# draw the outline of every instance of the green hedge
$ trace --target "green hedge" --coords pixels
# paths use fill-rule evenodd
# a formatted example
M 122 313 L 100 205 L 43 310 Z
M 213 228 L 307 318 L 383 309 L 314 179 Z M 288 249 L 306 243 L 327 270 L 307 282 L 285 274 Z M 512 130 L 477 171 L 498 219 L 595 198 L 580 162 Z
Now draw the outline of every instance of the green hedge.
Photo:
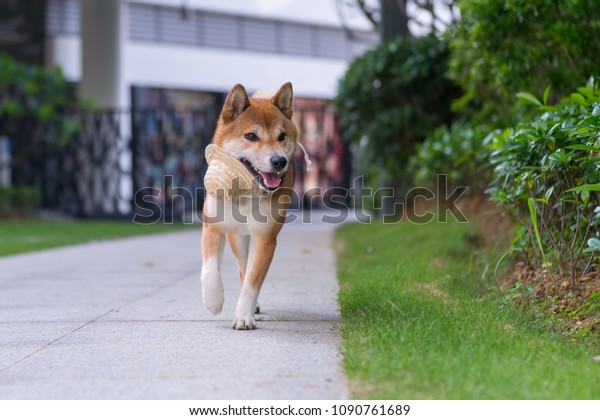
M 0 217 L 6 217 L 10 215 L 24 215 L 38 203 L 39 195 L 37 189 L 27 186 L 8 187 L 0 185 Z
M 555 106 L 547 105 L 548 89 L 542 101 L 529 94 L 520 94 L 522 101 L 537 106 L 538 113 L 535 119 L 522 123 L 495 135 L 492 143 L 493 151 L 491 159 L 495 167 L 493 184 L 489 191 L 494 199 L 509 209 L 522 226 L 521 236 L 515 241 L 515 248 L 527 252 L 535 262 L 556 268 L 561 274 L 569 274 L 574 284 L 600 250 L 599 229 L 600 215 L 600 92 L 598 83 L 592 80 L 586 86 L 582 87 Z
M 449 128 L 444 126 L 437 128 L 422 144 L 418 145 L 415 155 L 410 158 L 409 169 L 414 175 L 416 183 L 420 186 L 432 186 L 438 174 L 446 174 L 449 182 L 452 186 L 467 186 L 479 192 L 484 191 L 489 182 L 492 170 L 489 160 L 490 146 L 489 141 L 485 141 L 491 130 L 490 126 L 480 125 L 471 126 L 467 123 L 455 123 Z
M 450 108 L 451 101 L 458 96 L 458 88 L 447 78 L 448 62 L 448 47 L 446 42 L 432 35 L 415 39 L 398 38 L 381 44 L 378 48 L 369 51 L 354 61 L 341 81 L 334 104 L 340 114 L 347 139 L 359 146 L 361 170 L 367 175 L 372 185 L 405 188 L 410 185 L 410 175 L 406 167 L 409 157 L 413 154 L 415 145 L 421 142 L 437 125 L 450 123 L 452 116 Z
M 79 128 L 79 122 L 65 117 L 68 108 L 77 109 L 90 106 L 83 99 L 78 97 L 73 84 L 68 82 L 59 67 L 49 68 L 41 66 L 34 66 L 19 62 L 5 55 L 0 54 L 0 135 L 8 135 L 13 143 L 24 143 L 31 144 L 43 141 L 49 143 L 66 143 Z M 23 124 L 31 126 L 31 133 L 29 138 L 24 138 L 20 128 Z
M 585 83 L 590 76 L 597 74 L 600 61 L 600 2 L 596 0 L 458 0 L 462 20 L 450 40 L 451 57 L 450 66 L 452 79 L 459 84 L 465 93 L 456 106 L 464 111 L 473 110 L 478 121 L 499 126 L 517 121 L 514 104 L 514 94 L 520 91 L 541 92 L 551 83 L 556 100 L 567 95 L 578 86 Z

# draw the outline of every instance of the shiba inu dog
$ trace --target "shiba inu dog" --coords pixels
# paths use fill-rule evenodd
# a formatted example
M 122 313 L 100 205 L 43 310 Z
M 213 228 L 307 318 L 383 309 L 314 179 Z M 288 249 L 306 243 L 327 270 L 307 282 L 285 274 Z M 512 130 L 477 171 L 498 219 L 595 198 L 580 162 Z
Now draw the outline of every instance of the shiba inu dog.
M 220 272 L 226 236 L 237 260 L 241 285 L 241 290 L 232 324 L 234 329 L 254 329 L 256 325 L 254 314 L 259 311 L 257 299 L 274 254 L 278 235 L 284 223 L 291 196 L 294 174 L 292 158 L 296 145 L 297 129 L 291 119 L 293 112 L 293 87 L 288 81 L 271 98 L 248 97 L 245 88 L 239 84 L 235 85 L 227 96 L 212 141 L 241 161 L 258 182 L 262 194 L 255 197 L 244 196 L 231 200 L 223 200 L 207 195 L 203 211 L 202 256 L 202 272 L 201 277 L 204 306 L 214 314 L 221 313 L 224 301 L 223 287 Z

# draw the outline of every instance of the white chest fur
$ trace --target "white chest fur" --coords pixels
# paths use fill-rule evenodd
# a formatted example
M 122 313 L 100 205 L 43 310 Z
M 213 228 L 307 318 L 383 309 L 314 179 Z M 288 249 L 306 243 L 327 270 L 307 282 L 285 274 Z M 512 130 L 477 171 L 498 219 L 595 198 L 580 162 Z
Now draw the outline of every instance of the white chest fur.
M 204 212 L 205 221 L 221 226 L 227 230 L 242 234 L 250 234 L 253 232 L 271 228 L 280 210 L 284 216 L 286 210 L 278 209 L 270 195 L 266 195 L 258 197 L 239 197 L 232 200 L 221 200 L 207 194 Z

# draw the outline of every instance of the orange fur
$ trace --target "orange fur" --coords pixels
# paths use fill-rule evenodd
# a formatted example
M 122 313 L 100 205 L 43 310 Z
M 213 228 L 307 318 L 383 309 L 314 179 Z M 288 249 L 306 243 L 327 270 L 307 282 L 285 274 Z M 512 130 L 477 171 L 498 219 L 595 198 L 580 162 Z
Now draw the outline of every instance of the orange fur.
M 285 83 L 272 98 L 249 98 L 243 86 L 239 85 L 234 86 L 225 101 L 218 123 L 213 142 L 238 158 L 248 161 L 258 173 L 267 171 L 272 179 L 275 175 L 281 179 L 279 186 L 275 191 L 269 191 L 257 199 L 243 198 L 224 203 L 213 197 L 207 196 L 203 213 L 204 221 L 202 241 L 203 270 L 202 275 L 204 305 L 214 313 L 220 312 L 223 302 L 222 285 L 219 272 L 222 258 L 222 248 L 226 236 L 237 260 L 242 287 L 233 324 L 236 329 L 255 329 L 254 313 L 257 309 L 257 298 L 271 263 L 276 246 L 277 236 L 283 225 L 287 209 L 290 202 L 294 175 L 292 161 L 298 132 L 291 119 L 293 111 L 292 103 L 293 95 L 291 83 Z M 229 214 L 224 219 L 214 218 L 216 209 L 224 208 L 225 213 L 243 214 L 251 216 L 246 223 L 240 223 Z M 285 157 L 288 163 L 285 170 L 277 172 L 272 167 L 273 157 Z M 257 220 L 251 217 L 255 209 L 260 207 L 263 218 Z M 246 136 L 251 132 L 256 138 L 251 141 Z

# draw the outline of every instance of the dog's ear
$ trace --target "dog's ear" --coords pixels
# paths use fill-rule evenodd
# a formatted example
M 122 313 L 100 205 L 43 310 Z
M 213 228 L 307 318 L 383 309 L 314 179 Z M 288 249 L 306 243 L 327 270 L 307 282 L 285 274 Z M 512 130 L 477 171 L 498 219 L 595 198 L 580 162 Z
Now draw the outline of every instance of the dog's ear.
M 278 108 L 287 118 L 291 119 L 293 114 L 293 91 L 291 82 L 288 82 L 281 86 L 279 90 L 271 99 L 272 104 Z
M 234 120 L 238 116 L 246 109 L 250 106 L 248 96 L 244 87 L 240 84 L 236 84 L 231 90 L 226 99 L 221 113 L 221 118 L 224 122 L 228 122 Z

